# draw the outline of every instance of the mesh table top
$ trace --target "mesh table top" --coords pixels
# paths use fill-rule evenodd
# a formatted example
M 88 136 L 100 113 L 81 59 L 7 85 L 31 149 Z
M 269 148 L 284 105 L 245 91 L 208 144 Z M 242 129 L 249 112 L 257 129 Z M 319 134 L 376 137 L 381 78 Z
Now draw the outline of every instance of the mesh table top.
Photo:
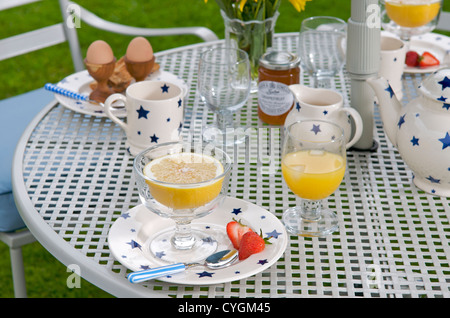
M 339 214 L 340 231 L 324 238 L 310 238 L 291 236 L 285 254 L 270 268 L 246 279 L 223 284 L 199 286 L 175 285 L 158 281 L 132 285 L 125 280 L 128 270 L 111 255 L 107 241 L 108 231 L 116 219 L 124 212 L 140 203 L 132 172 L 132 158 L 127 155 L 123 130 L 108 119 L 80 114 L 55 103 L 31 132 L 24 144 L 23 157 L 19 173 L 23 178 L 25 191 L 15 195 L 22 200 L 30 200 L 32 208 L 21 212 L 29 227 L 43 245 L 66 265 L 80 264 L 81 275 L 113 295 L 122 296 L 225 297 L 450 297 L 450 199 L 431 196 L 416 188 L 412 182 L 412 173 L 386 137 L 379 118 L 375 117 L 375 137 L 379 144 L 377 152 L 360 152 L 348 151 L 347 171 L 340 187 L 325 203 Z M 296 203 L 296 198 L 283 181 L 278 159 L 272 153 L 260 154 L 245 146 L 235 150 L 235 162 L 231 175 L 229 196 L 240 198 L 261 206 L 280 218 L 284 210 Z M 218 41 L 161 52 L 156 56 L 161 68 L 184 79 L 189 86 L 184 133 L 197 137 L 206 123 L 213 120 L 213 115 L 201 101 L 196 91 L 198 54 L 211 46 L 224 44 Z M 259 127 L 272 150 L 279 151 L 280 127 L 264 125 L 258 120 L 256 95 L 245 106 L 234 118 L 244 127 Z M 416 88 L 423 78 L 421 74 L 404 74 L 404 102 L 416 97 Z M 276 35 L 275 46 L 286 51 L 296 52 L 296 33 Z M 348 76 L 342 73 L 335 77 L 334 87 L 343 93 L 347 106 L 350 83 Z M 310 79 L 302 72 L 301 83 L 308 84 Z

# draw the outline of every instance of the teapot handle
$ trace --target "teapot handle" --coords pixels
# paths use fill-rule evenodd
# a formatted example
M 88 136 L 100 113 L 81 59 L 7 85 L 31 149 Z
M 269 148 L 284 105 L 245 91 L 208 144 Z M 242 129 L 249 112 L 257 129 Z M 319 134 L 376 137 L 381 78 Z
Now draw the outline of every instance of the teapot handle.
M 353 138 L 347 143 L 346 148 L 348 149 L 356 143 L 360 138 L 362 134 L 363 130 L 363 124 L 362 119 L 360 115 L 356 109 L 349 107 L 340 108 L 347 113 L 353 118 L 355 125 L 355 131 L 353 135 Z

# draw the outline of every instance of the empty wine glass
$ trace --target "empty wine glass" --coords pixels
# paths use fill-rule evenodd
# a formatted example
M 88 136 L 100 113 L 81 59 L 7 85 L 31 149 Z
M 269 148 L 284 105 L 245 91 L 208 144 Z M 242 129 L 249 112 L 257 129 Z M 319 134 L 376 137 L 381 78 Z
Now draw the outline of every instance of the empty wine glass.
M 241 142 L 243 138 L 243 128 L 241 135 L 233 121 L 233 114 L 244 106 L 249 97 L 251 86 L 251 78 L 249 58 L 245 51 L 239 49 L 224 47 L 226 48 L 215 48 L 203 52 L 200 58 L 198 74 L 198 84 L 199 94 L 210 110 L 216 114 L 215 123 L 206 127 L 203 132 L 203 139 L 208 142 L 219 144 L 223 143 L 228 144 L 236 142 Z
M 306 120 L 295 122 L 287 126 L 283 147 L 281 164 L 283 177 L 290 190 L 302 199 L 300 205 L 287 209 L 283 214 L 283 221 L 288 231 L 296 235 L 309 236 L 324 236 L 338 230 L 338 220 L 336 215 L 333 211 L 322 206 L 322 200 L 331 195 L 339 186 L 343 178 L 346 167 L 346 144 L 342 128 L 334 123 L 320 120 Z
M 313 77 L 314 87 L 318 87 L 331 88 L 331 78 L 342 69 L 345 59 L 344 49 L 346 34 L 346 22 L 336 17 L 318 16 L 308 18 L 303 20 L 301 26 L 298 43 L 298 55 L 300 56 L 302 67 Z
M 413 35 L 421 35 L 432 31 L 436 27 L 442 6 L 442 0 L 380 0 L 381 10 L 381 15 L 382 25 L 385 30 L 393 33 L 400 37 L 404 41 L 408 43 Z

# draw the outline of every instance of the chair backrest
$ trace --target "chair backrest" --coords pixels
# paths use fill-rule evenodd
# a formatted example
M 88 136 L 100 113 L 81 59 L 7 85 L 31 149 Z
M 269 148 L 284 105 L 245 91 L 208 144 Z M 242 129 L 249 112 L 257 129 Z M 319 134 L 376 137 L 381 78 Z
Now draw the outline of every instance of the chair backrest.
M 436 28 L 438 30 L 446 31 L 450 31 L 450 12 L 441 11 L 439 19 L 438 24 Z
M 56 24 L 31 31 L 25 33 L 16 35 L 6 38 L 0 39 L 0 61 L 6 59 L 24 54 L 65 42 L 67 40 L 64 29 L 63 23 Z M 41 0 L 6 0 L 1 2 L 0 3 L 0 11 L 39 1 Z
M 62 22 L 60 23 L 6 38 L 0 40 L 0 61 L 6 59 L 48 47 L 68 41 L 70 48 L 75 69 L 77 71 L 83 70 L 84 66 L 80 47 L 77 34 L 80 21 L 82 21 L 89 25 L 102 30 L 126 35 L 150 37 L 159 36 L 184 35 L 187 34 L 195 35 L 204 41 L 211 41 L 219 39 L 214 32 L 204 27 L 196 27 L 162 28 L 158 29 L 152 28 L 142 28 L 119 24 L 108 21 L 101 18 L 72 1 L 66 0 L 58 0 L 62 15 Z M 0 3 L 0 10 L 16 7 L 34 2 L 38 2 L 42 0 L 2 0 Z

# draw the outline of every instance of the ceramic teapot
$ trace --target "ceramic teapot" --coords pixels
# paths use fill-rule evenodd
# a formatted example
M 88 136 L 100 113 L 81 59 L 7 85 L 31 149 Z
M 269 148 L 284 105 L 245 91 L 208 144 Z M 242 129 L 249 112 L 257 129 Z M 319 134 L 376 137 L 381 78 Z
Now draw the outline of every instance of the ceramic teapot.
M 296 101 L 294 106 L 286 118 L 284 125 L 286 127 L 291 123 L 299 120 L 308 119 L 319 119 L 333 122 L 343 128 L 345 137 L 347 142 L 346 147 L 348 149 L 358 141 L 362 134 L 363 124 L 360 114 L 354 108 L 344 107 L 342 95 L 338 92 L 333 90 L 321 88 L 313 88 L 299 84 L 295 84 L 288 87 L 295 97 Z M 352 127 L 350 117 L 354 120 L 355 131 L 352 138 Z
M 389 139 L 398 150 L 402 158 L 414 174 L 414 184 L 419 188 L 429 193 L 450 198 L 450 68 L 445 68 L 437 71 L 428 76 L 421 84 L 418 90 L 419 96 L 413 100 L 406 106 L 402 106 L 396 97 L 388 82 L 382 77 L 368 80 L 368 84 L 373 88 L 378 99 L 381 118 L 383 122 L 384 129 Z

